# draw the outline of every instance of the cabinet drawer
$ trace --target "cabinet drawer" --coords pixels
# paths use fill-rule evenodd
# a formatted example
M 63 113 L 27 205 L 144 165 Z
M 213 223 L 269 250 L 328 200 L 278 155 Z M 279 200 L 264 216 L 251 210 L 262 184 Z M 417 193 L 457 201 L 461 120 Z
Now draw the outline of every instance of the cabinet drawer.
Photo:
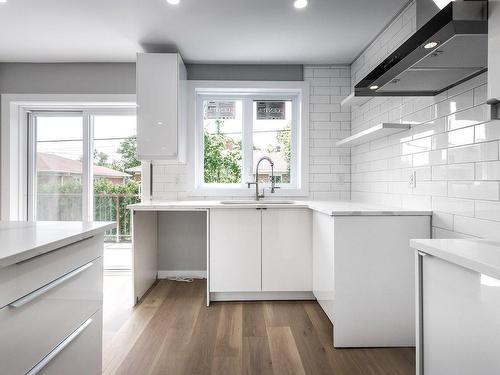
M 31 292 L 94 259 L 102 256 L 103 248 L 103 233 L 69 245 L 53 251 L 13 265 L 0 269 L 0 309 L 13 301 Z
M 100 310 L 75 331 L 41 362 L 27 375 L 65 375 L 69 374 L 74 375 L 100 375 L 102 371 L 102 310 Z M 36 372 L 39 368 L 40 372 Z
M 24 374 L 28 371 L 91 316 L 102 308 L 102 256 L 47 285 L 44 290 L 40 289 L 0 309 L 0 373 L 9 375 Z

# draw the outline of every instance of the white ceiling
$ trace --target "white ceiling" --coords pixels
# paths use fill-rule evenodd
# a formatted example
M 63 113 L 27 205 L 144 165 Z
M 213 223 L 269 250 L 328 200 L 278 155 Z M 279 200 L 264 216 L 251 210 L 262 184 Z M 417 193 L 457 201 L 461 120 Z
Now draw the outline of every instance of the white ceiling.
M 408 0 L 310 0 L 310 6 L 302 10 L 293 9 L 292 0 L 182 0 L 179 6 L 171 6 L 164 0 L 9 0 L 6 4 L 0 4 L 0 62 L 100 62 L 135 61 L 135 53 L 139 51 L 160 52 L 179 51 L 186 61 L 201 63 L 350 63 L 354 58 L 394 16 Z

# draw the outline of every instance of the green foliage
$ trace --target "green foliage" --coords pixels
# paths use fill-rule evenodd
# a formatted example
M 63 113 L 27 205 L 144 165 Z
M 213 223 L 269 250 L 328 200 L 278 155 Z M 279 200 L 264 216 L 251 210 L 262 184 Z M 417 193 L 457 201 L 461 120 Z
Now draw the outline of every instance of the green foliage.
M 291 135 L 290 128 L 288 125 L 286 128 L 278 132 L 276 138 L 282 147 L 281 151 L 284 153 L 285 159 L 287 161 L 290 171 L 291 151 L 291 145 L 290 147 Z
M 135 181 L 131 180 L 123 184 L 112 184 L 109 180 L 105 179 L 99 179 L 94 182 L 94 194 L 110 194 L 131 195 L 135 195 L 139 194 L 140 182 Z
M 141 162 L 136 158 L 137 152 L 137 140 L 135 136 L 133 136 L 125 139 L 121 142 L 118 148 L 117 152 L 121 155 L 121 159 L 117 162 L 113 163 L 112 168 L 118 170 L 125 171 L 128 169 L 141 165 Z
M 59 182 L 51 182 L 43 184 L 38 184 L 37 189 L 37 193 L 64 193 L 68 194 L 75 193 L 82 193 L 82 186 L 81 181 L 75 180 L 69 180 L 62 184 Z
M 109 165 L 108 163 L 109 155 L 103 152 L 98 152 L 95 148 L 93 154 L 94 165 L 108 167 Z
M 204 183 L 237 183 L 241 182 L 241 173 L 240 162 L 242 158 L 241 142 L 236 142 L 224 134 L 219 133 L 220 123 L 218 120 L 217 125 L 217 133 L 213 135 L 204 130 Z

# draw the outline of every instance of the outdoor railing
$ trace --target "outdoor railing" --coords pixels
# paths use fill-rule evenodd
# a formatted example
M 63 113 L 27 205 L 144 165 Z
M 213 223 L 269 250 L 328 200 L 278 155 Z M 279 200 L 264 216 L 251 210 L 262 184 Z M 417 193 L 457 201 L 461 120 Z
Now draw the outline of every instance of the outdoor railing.
M 136 195 L 118 194 L 94 194 L 94 221 L 117 221 L 117 228 L 105 232 L 105 241 L 124 242 L 131 242 L 131 211 L 127 209 L 128 205 L 140 202 L 140 196 Z
M 94 212 L 93 216 L 95 221 L 116 221 L 117 225 L 115 229 L 109 230 L 105 232 L 105 241 L 110 242 L 131 242 L 131 212 L 126 208 L 128 204 L 140 203 L 140 195 L 124 194 L 111 194 L 103 193 L 94 195 Z M 37 220 L 72 221 L 82 219 L 82 195 L 77 193 L 39 193 L 37 196 L 38 203 L 37 208 Z

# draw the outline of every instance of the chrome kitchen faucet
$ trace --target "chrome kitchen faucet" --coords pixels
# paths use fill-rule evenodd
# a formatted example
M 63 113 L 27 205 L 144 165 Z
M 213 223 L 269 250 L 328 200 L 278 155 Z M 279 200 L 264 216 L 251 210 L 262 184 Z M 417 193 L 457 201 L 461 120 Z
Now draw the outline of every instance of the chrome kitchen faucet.
M 259 167 L 260 163 L 264 160 L 268 161 L 271 167 L 271 193 L 275 193 L 275 190 L 280 188 L 276 186 L 275 187 L 274 170 L 274 164 L 272 160 L 268 157 L 264 156 L 259 159 L 256 166 L 255 181 L 256 182 L 247 182 L 248 188 L 250 188 L 252 184 L 256 186 L 255 198 L 257 201 L 265 197 L 264 193 L 265 189 L 263 187 L 261 195 L 259 192 Z

